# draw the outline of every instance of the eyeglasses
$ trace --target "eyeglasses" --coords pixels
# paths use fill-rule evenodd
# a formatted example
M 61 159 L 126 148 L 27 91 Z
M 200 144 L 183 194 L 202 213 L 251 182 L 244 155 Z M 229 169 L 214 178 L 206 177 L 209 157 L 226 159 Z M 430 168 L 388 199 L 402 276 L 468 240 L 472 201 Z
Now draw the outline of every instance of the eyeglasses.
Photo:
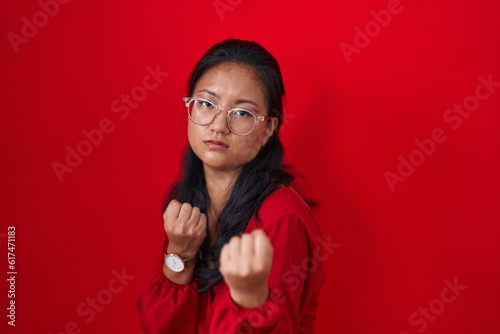
M 273 117 L 259 115 L 248 109 L 237 107 L 238 108 L 228 109 L 227 112 L 226 119 L 227 125 L 231 132 L 237 135 L 248 135 L 255 127 L 260 122 L 269 120 Z M 194 123 L 198 125 L 205 126 L 211 124 L 219 113 L 225 109 L 223 106 L 219 106 L 206 99 L 190 97 L 184 97 L 183 100 L 187 108 L 189 119 Z

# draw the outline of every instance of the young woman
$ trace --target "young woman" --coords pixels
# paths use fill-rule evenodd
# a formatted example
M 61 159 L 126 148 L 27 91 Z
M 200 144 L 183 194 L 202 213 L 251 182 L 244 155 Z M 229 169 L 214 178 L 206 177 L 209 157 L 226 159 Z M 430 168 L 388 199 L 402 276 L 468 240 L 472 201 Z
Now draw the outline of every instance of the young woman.
M 188 146 L 183 165 L 183 177 L 172 187 L 165 205 L 163 217 L 166 236 L 165 253 L 157 270 L 145 284 L 136 304 L 144 333 L 209 333 L 213 334 L 240 333 L 314 333 L 318 295 L 323 282 L 323 272 L 318 255 L 320 235 L 318 227 L 307 204 L 290 186 L 293 176 L 283 169 L 283 149 L 278 135 L 283 119 L 283 99 L 285 90 L 278 62 L 268 51 L 255 42 L 231 39 L 216 44 L 205 53 L 190 76 L 188 87 L 188 96 L 183 99 L 188 112 Z

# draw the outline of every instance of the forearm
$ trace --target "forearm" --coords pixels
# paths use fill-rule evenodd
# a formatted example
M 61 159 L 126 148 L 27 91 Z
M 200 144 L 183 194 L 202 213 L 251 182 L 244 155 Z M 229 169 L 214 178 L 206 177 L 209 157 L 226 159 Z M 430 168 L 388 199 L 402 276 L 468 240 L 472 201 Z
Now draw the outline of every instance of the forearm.
M 268 334 L 282 334 L 297 333 L 290 325 L 289 314 L 283 309 L 281 304 L 274 301 L 275 297 L 271 291 L 262 305 L 254 308 L 247 308 L 237 304 L 232 300 L 232 296 L 227 302 L 220 303 L 218 308 L 214 308 L 214 314 L 211 322 L 210 333 L 216 334 L 237 333 Z
M 145 333 L 194 333 L 196 330 L 196 321 L 198 305 L 198 294 L 195 284 L 191 284 L 179 285 L 166 278 L 159 265 L 154 274 L 146 281 L 138 298 L 136 305 L 142 328 Z
M 192 259 L 194 262 L 187 266 L 185 270 L 178 272 L 173 271 L 167 267 L 165 263 L 163 265 L 163 275 L 171 281 L 179 285 L 183 285 L 191 283 L 193 278 L 196 260 L 197 252 L 193 253 L 187 253 L 183 252 L 177 248 L 172 245 L 168 245 L 165 254 L 175 254 L 182 258 L 188 259 Z
M 164 264 L 163 265 L 163 272 L 164 276 L 172 282 L 181 285 L 185 285 L 191 283 L 193 278 L 194 272 L 194 268 L 195 266 L 188 268 L 184 271 L 180 272 L 175 272 L 171 270 Z
M 269 289 L 267 284 L 262 287 L 256 287 L 250 291 L 242 292 L 235 291 L 230 289 L 230 295 L 232 300 L 237 304 L 242 307 L 247 308 L 255 308 L 259 307 L 264 304 L 264 302 L 268 299 L 269 293 Z

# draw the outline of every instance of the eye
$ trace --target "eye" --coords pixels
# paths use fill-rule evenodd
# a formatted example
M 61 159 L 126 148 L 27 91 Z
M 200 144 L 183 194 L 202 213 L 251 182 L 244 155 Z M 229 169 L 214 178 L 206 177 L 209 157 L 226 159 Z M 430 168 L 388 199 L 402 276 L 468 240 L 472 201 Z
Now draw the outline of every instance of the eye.
M 235 109 L 233 112 L 233 114 L 237 117 L 245 118 L 253 116 L 251 112 L 247 110 L 243 109 Z
M 197 100 L 197 104 L 204 108 L 209 109 L 213 108 L 214 106 L 210 101 L 204 100 Z

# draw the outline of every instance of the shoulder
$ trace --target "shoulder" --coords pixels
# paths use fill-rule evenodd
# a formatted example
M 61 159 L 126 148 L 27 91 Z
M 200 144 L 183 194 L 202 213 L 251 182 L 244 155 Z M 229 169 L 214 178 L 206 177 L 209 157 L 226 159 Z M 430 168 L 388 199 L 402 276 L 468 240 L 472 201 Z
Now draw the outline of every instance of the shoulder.
M 309 233 L 314 235 L 319 234 L 319 230 L 311 209 L 300 195 L 292 188 L 288 186 L 282 186 L 267 197 L 264 201 L 258 213 L 258 220 L 252 218 L 249 225 L 250 229 L 253 229 L 258 227 L 265 230 L 275 224 L 285 224 L 288 222 L 295 222 L 299 221 Z
M 259 216 L 268 218 L 272 219 L 274 218 L 278 218 L 281 216 L 292 215 L 300 211 L 305 210 L 310 211 L 309 207 L 300 195 L 292 188 L 288 186 L 282 186 L 269 195 L 264 201 L 259 212 Z

